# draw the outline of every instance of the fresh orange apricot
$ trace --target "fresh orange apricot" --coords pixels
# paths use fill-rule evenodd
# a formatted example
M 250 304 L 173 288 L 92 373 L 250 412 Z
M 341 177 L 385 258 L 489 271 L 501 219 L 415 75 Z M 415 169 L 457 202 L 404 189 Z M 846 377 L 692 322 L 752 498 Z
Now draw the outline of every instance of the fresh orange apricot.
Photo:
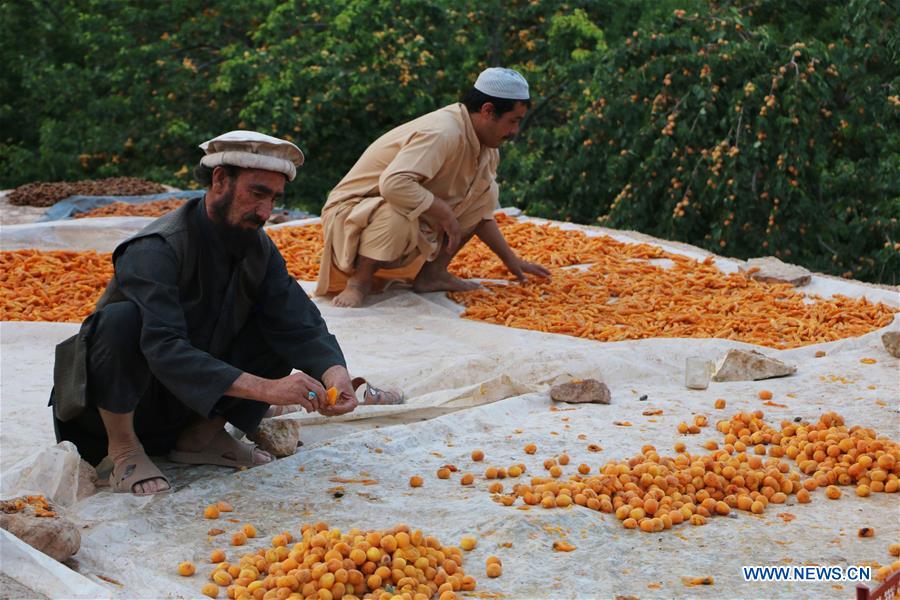
M 764 400 L 770 400 L 773 398 L 773 394 L 771 391 L 767 390 L 761 390 L 758 394 L 759 399 Z
M 837 499 L 841 497 L 842 493 L 838 487 L 833 485 L 829 485 L 826 489 L 826 496 L 830 499 Z
M 188 577 L 193 575 L 196 571 L 195 567 L 192 562 L 187 561 L 183 561 L 178 566 L 178 573 L 182 576 Z
M 448 479 L 450 476 L 450 470 L 447 468 L 443 467 L 437 470 L 437 477 L 440 479 Z
M 532 443 L 528 444 L 524 447 L 524 452 L 527 454 L 535 454 L 537 450 L 537 446 L 535 444 Z
M 486 566 L 486 573 L 488 577 L 495 578 L 500 576 L 502 572 L 502 568 L 500 564 L 495 563 L 491 563 Z
M 470 473 L 466 473 L 461 477 L 460 482 L 461 485 L 472 485 L 474 481 L 474 475 Z
M 415 488 L 423 486 L 423 477 L 416 475 L 409 478 L 409 486 Z
M 211 598 L 217 598 L 219 594 L 219 587 L 214 583 L 206 583 L 201 589 L 202 594 Z
M 714 406 L 717 409 L 723 409 L 726 407 L 726 403 L 725 399 L 716 399 Z
M 237 532 L 233 534 L 231 542 L 232 546 L 241 546 L 247 544 L 247 537 L 245 533 L 241 531 L 242 532 Z
M 210 562 L 216 564 L 223 562 L 227 559 L 224 551 L 220 549 L 214 549 L 210 555 Z
M 255 538 L 257 534 L 257 531 L 254 525 L 250 524 L 245 524 L 242 528 L 243 533 L 245 534 L 247 538 Z
M 473 536 L 463 536 L 460 541 L 460 548 L 466 551 L 470 551 L 476 547 L 477 543 L 477 539 Z
M 475 449 L 471 454 L 471 459 L 476 462 L 481 462 L 484 458 L 484 452 L 479 449 Z
M 220 514 L 220 510 L 216 504 L 206 506 L 203 514 L 205 519 L 215 519 L 219 518 Z
M 590 473 L 590 467 L 583 463 L 578 466 L 578 472 L 583 475 L 586 475 Z
M 566 454 L 562 454 L 558 457 L 558 461 L 560 465 L 565 465 L 569 464 L 570 460 L 569 456 Z
M 326 391 L 326 401 L 329 406 L 333 406 L 336 405 L 338 397 L 340 394 L 336 387 L 329 387 Z

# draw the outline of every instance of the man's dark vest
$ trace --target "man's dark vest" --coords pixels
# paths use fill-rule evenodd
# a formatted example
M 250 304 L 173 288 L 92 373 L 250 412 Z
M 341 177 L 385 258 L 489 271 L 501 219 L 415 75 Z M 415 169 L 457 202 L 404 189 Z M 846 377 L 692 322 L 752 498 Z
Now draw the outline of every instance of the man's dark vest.
M 125 299 L 114 276 L 96 305 L 94 313 L 86 319 L 78 333 L 57 346 L 54 370 L 54 387 L 52 401 L 56 418 L 62 421 L 70 420 L 82 412 L 87 404 L 86 393 L 89 324 L 96 313 L 108 304 Z M 230 287 L 234 292 L 231 318 L 218 320 L 207 352 L 215 356 L 222 356 L 247 319 L 258 290 L 264 279 L 272 247 L 267 235 L 260 229 L 258 245 L 247 253 L 235 270 Z M 198 234 L 190 235 L 190 223 L 192 212 L 202 200 L 198 198 L 190 200 L 174 211 L 154 221 L 145 228 L 116 247 L 112 258 L 114 263 L 130 243 L 138 239 L 154 235 L 162 237 L 174 252 L 179 265 L 179 290 L 183 291 L 197 279 L 199 249 L 196 244 L 203 243 Z

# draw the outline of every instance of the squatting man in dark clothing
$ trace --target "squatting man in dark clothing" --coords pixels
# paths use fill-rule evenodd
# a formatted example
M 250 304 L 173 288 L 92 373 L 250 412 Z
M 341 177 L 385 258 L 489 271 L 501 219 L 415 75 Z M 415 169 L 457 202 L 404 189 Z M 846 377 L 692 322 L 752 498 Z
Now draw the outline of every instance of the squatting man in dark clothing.
M 272 461 L 271 455 L 234 438 L 223 428 L 227 421 L 242 431 L 254 431 L 270 406 L 300 405 L 308 411 L 332 416 L 353 411 L 358 404 L 340 347 L 306 293 L 288 273 L 283 257 L 261 228 L 304 159 L 300 149 L 289 142 L 255 132 L 233 131 L 200 145 L 206 153 L 195 173 L 208 187 L 205 197 L 187 202 L 118 246 L 112 255 L 116 272 L 93 314 L 87 318 L 78 334 L 58 346 L 52 398 L 57 439 L 73 441 L 84 458 L 95 465 L 108 455 L 113 465 L 109 483 L 114 491 L 144 495 L 169 490 L 169 481 L 147 456 L 167 454 L 173 462 L 251 467 Z M 337 403 L 329 406 L 325 390 L 333 386 L 340 392 Z M 382 393 L 372 387 L 367 396 Z

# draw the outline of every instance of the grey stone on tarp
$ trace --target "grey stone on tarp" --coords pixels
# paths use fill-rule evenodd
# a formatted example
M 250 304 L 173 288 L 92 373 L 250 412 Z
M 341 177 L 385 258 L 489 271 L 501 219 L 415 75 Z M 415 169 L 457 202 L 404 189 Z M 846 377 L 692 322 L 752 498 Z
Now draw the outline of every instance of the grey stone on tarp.
M 550 391 L 552 401 L 571 403 L 588 403 L 609 404 L 611 397 L 608 387 L 603 383 L 595 379 L 586 379 L 581 381 L 559 384 L 552 387 Z
M 894 331 L 883 334 L 882 341 L 886 351 L 895 357 L 900 358 L 900 331 Z
M 802 267 L 784 262 L 775 257 L 770 256 L 761 258 L 752 258 L 739 268 L 742 272 L 758 266 L 759 270 L 749 275 L 754 279 L 762 282 L 779 283 L 788 283 L 796 287 L 807 285 L 811 280 L 811 272 Z
M 248 439 L 257 444 L 259 448 L 278 458 L 294 455 L 300 439 L 300 421 L 293 419 L 268 418 L 263 420 L 255 431 L 247 435 Z
M 715 372 L 711 380 L 718 382 L 729 381 L 748 381 L 787 376 L 796 373 L 797 367 L 766 356 L 756 351 L 733 349 L 728 351 L 724 358 L 717 362 Z
M 84 459 L 80 459 L 77 476 L 76 499 L 79 501 L 94 494 L 99 480 L 96 470 L 88 463 Z
M 76 554 L 80 548 L 81 538 L 79 528 L 70 520 L 61 516 L 47 517 L 38 517 L 27 507 L 23 511 L 10 513 L 0 512 L 0 526 L 39 551 L 60 562 L 64 562 Z

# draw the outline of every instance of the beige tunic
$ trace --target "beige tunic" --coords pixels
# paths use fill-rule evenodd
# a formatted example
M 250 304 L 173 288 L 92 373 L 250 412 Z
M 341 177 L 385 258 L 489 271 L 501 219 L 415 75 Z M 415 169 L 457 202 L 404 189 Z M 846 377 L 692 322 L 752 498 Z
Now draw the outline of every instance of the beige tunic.
M 465 105 L 458 103 L 447 106 L 391 130 L 371 144 L 352 168 L 331 192 L 322 210 L 322 223 L 325 243 L 316 293 L 320 295 L 341 290 L 354 270 L 355 259 L 360 255 L 387 263 L 386 268 L 376 272 L 376 278 L 413 278 L 426 260 L 434 260 L 443 242 L 443 234 L 424 214 L 436 197 L 448 203 L 459 221 L 462 232 L 471 231 L 481 220 L 490 219 L 498 204 L 499 190 L 495 179 L 499 158 L 499 150 L 480 146 Z

